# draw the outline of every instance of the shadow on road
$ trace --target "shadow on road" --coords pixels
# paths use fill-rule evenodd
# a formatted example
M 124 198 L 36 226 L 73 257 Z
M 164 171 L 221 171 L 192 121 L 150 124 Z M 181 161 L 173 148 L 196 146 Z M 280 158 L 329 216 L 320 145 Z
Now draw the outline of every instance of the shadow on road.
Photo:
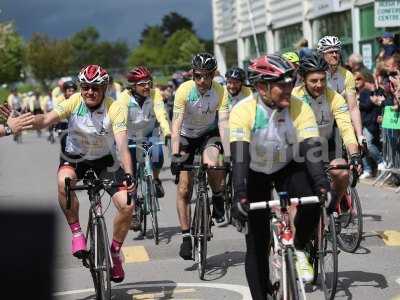
M 172 237 L 180 233 L 181 231 L 180 227 L 175 226 L 177 227 L 165 227 L 159 228 L 159 242 L 162 244 L 169 244 L 171 241 Z M 141 233 L 137 232 L 133 239 L 134 241 L 148 239 L 153 239 L 153 234 L 152 229 L 148 229 L 146 233 L 146 237 L 144 237 Z
M 368 218 L 373 220 L 371 221 L 380 222 L 382 221 L 382 217 L 381 215 L 371 214 L 363 214 L 363 218 Z
M 381 289 L 384 289 L 388 287 L 387 279 L 381 274 L 369 272 L 357 271 L 346 271 L 344 272 L 339 272 L 339 276 L 337 292 L 337 298 L 344 297 L 349 300 L 353 299 L 353 295 L 350 291 L 351 288 L 356 287 L 373 287 Z
M 207 264 L 204 281 L 214 281 L 219 279 L 223 277 L 227 274 L 229 268 L 238 266 L 244 263 L 245 256 L 245 252 L 239 251 L 227 251 L 227 252 L 220 254 L 208 257 L 207 260 Z M 197 269 L 198 264 L 196 263 L 190 267 L 185 269 L 185 271 L 193 271 Z
M 157 299 L 161 300 L 172 299 L 174 298 L 174 292 L 177 286 L 177 284 L 173 281 L 164 280 L 166 281 L 156 281 L 138 282 L 126 283 L 115 286 L 112 287 L 112 299 L 124 300 L 141 299 Z M 78 298 L 76 299 L 83 300 L 95 299 L 95 295 L 91 295 L 83 298 Z

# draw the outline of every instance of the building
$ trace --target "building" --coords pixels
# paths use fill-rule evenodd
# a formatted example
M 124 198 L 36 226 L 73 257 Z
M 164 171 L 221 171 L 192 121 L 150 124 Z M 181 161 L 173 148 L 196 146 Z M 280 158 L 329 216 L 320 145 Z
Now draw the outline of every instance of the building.
M 213 16 L 214 48 L 220 71 L 224 73 L 226 69 L 232 66 L 244 66 L 253 58 L 261 54 L 294 50 L 294 44 L 303 37 L 307 39 L 310 47 L 314 47 L 322 36 L 329 35 L 337 35 L 343 43 L 343 58 L 354 52 L 361 53 L 367 66 L 372 69 L 375 55 L 380 51 L 377 39 L 384 31 L 400 32 L 400 1 L 382 0 L 375 1 L 367 0 L 212 0 Z

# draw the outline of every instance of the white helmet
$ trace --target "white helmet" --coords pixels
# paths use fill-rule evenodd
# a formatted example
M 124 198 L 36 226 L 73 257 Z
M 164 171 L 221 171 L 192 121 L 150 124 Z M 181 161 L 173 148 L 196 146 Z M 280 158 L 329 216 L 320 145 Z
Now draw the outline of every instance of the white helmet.
M 340 51 L 342 45 L 338 37 L 334 36 L 325 36 L 319 40 L 317 47 L 318 52 L 322 52 L 323 53 L 331 50 L 335 50 Z

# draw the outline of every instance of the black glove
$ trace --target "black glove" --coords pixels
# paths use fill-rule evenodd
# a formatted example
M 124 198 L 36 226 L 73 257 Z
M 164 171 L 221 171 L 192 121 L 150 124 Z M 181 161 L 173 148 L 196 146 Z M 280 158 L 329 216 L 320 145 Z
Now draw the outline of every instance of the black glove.
M 362 171 L 363 164 L 362 163 L 362 158 L 360 154 L 358 153 L 354 154 L 352 154 L 350 158 L 350 166 L 354 173 L 352 173 L 357 175 L 357 177 L 361 175 Z M 361 169 L 359 173 L 358 168 L 358 167 L 361 166 Z
M 233 217 L 242 222 L 246 222 L 248 219 L 248 213 L 250 210 L 250 205 L 247 198 L 243 197 L 242 197 L 239 199 L 235 200 L 233 204 L 231 213 Z
M 171 159 L 171 165 L 170 167 L 172 175 L 176 176 L 180 172 L 182 164 L 182 156 L 179 154 L 174 154 Z

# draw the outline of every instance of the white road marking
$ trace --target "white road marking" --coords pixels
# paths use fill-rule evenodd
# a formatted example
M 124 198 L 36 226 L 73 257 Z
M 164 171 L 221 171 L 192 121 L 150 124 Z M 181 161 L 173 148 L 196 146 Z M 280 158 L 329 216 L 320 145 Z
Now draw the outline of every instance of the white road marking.
M 251 295 L 248 287 L 240 285 L 226 284 L 221 284 L 199 283 L 165 283 L 163 284 L 134 284 L 130 285 L 118 286 L 113 287 L 113 289 L 124 289 L 131 288 L 127 292 L 127 294 L 133 294 L 137 293 L 138 288 L 163 287 L 175 287 L 173 288 L 182 287 L 202 287 L 209 288 L 222 289 L 230 291 L 235 292 L 241 295 L 243 300 L 252 300 Z M 84 289 L 80 290 L 75 290 L 60 292 L 53 293 L 53 296 L 57 297 L 77 294 L 88 293 L 94 293 L 94 289 Z

